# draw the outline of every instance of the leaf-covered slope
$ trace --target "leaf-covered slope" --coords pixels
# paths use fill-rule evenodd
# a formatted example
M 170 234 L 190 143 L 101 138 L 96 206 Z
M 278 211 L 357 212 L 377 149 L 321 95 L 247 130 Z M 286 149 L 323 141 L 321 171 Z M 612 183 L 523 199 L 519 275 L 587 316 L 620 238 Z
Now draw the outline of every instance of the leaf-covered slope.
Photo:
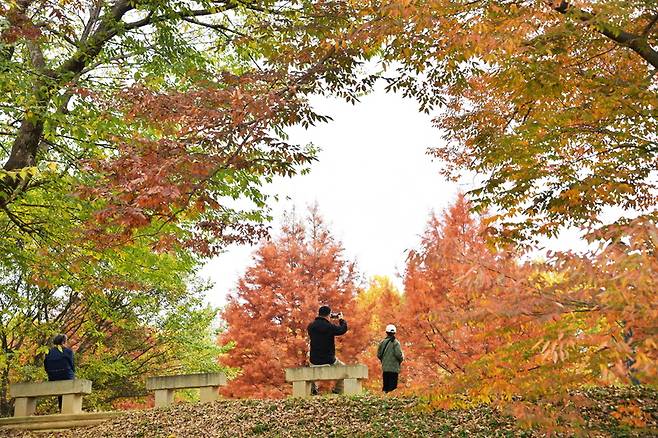
M 97 426 L 58 434 L 50 436 L 83 438 L 98 437 L 181 437 L 192 438 L 253 436 L 278 437 L 330 436 L 335 437 L 377 437 L 381 436 L 414 437 L 445 436 L 476 437 L 519 436 L 532 437 L 545 436 L 540 432 L 521 429 L 513 419 L 484 406 L 467 410 L 426 410 L 415 398 L 357 397 L 320 397 L 309 400 L 288 399 L 284 400 L 222 400 L 209 404 L 181 404 L 169 409 L 135 411 Z M 658 430 L 658 392 L 651 390 L 621 392 L 616 391 L 594 392 L 588 397 L 592 403 L 581 412 L 586 416 L 590 436 L 650 436 Z M 621 426 L 611 414 L 620 405 L 632 399 L 639 401 L 650 429 L 636 429 Z M 22 434 L 0 432 L 0 436 L 31 437 L 26 431 Z
M 425 436 L 467 433 L 469 437 L 475 433 L 496 430 L 502 435 L 515 429 L 512 419 L 500 417 L 489 409 L 474 411 L 450 412 L 441 411 L 425 412 L 415 408 L 416 403 L 413 399 L 395 398 L 385 399 L 367 396 L 355 398 L 339 397 L 321 397 L 310 400 L 223 400 L 210 404 L 179 405 L 171 409 L 140 411 L 134 411 L 121 418 L 90 428 L 76 430 L 59 436 L 82 438 L 91 437 L 225 437 L 248 436 L 279 437 L 322 436 Z

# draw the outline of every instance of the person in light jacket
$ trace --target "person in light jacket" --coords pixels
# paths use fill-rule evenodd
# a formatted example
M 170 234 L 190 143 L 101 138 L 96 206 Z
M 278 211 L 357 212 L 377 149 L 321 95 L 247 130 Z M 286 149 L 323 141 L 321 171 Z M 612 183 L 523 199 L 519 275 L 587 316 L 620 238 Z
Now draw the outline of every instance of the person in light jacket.
M 399 373 L 404 356 L 402 351 L 400 342 L 395 338 L 396 332 L 396 327 L 392 324 L 386 325 L 386 338 L 380 342 L 378 349 L 377 356 L 382 365 L 383 377 L 383 391 L 386 393 L 393 391 L 397 388 Z
M 74 355 L 72 350 L 66 346 L 67 340 L 66 334 L 58 334 L 52 339 L 53 346 L 47 354 L 44 360 L 44 367 L 49 381 L 70 380 L 75 379 L 75 374 Z M 62 406 L 62 397 L 58 395 L 58 403 L 60 411 Z

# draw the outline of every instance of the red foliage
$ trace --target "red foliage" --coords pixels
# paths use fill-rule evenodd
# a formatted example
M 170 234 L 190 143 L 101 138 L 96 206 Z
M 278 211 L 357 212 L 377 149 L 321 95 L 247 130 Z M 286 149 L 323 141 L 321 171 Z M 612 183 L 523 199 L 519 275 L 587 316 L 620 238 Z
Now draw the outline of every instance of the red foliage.
M 155 92 L 144 87 L 132 87 L 106 103 L 108 112 L 119 109 L 138 132 L 143 125 L 159 131 L 156 137 L 142 137 L 133 131 L 125 136 L 113 136 L 109 141 L 116 145 L 118 154 L 101 159 L 87 160 L 87 169 L 97 176 L 92 183 L 80 188 L 79 195 L 86 199 L 105 199 L 105 205 L 96 212 L 89 228 L 89 236 L 101 244 L 117 245 L 117 233 L 128 242 L 135 229 L 143 228 L 152 223 L 177 223 L 181 216 L 198 221 L 198 229 L 182 242 L 198 253 L 209 256 L 216 248 L 210 243 L 218 240 L 222 244 L 257 240 L 265 234 L 264 228 L 222 213 L 227 211 L 229 200 L 248 183 L 275 175 L 293 175 L 299 166 L 312 160 L 308 151 L 280 140 L 271 132 L 275 127 L 319 117 L 312 113 L 304 100 L 288 87 L 298 83 L 296 78 L 265 72 L 237 76 L 224 74 L 216 79 L 223 87 L 205 83 L 197 91 L 177 92 Z M 179 242 L 170 235 L 165 236 L 156 243 L 156 249 L 164 250 Z
M 408 359 L 405 367 L 418 385 L 435 381 L 438 375 L 462 372 L 468 363 L 489 352 L 506 342 L 505 338 L 495 334 L 496 323 L 502 330 L 506 323 L 514 322 L 513 317 L 504 322 L 492 310 L 501 294 L 515 295 L 519 268 L 510 254 L 496 251 L 486 245 L 484 225 L 470 214 L 467 203 L 461 195 L 456 203 L 440 217 L 432 215 L 421 243 L 421 249 L 410 253 L 405 276 L 405 303 L 402 314 L 402 332 L 410 341 Z
M 219 338 L 220 343 L 235 342 L 235 346 L 221 361 L 224 365 L 241 368 L 241 374 L 222 391 L 225 395 L 233 397 L 282 397 L 291 393 L 291 385 L 284 380 L 284 368 L 307 365 L 308 343 L 307 326 L 314 318 L 320 305 L 329 304 L 333 310 L 344 312 L 349 328 L 348 333 L 337 338 L 337 357 L 346 363 L 354 363 L 357 356 L 365 347 L 367 340 L 366 321 L 358 316 L 356 301 L 356 275 L 354 264 L 344 258 L 342 246 L 331 235 L 314 207 L 305 224 L 290 217 L 282 228 L 281 236 L 273 240 L 263 242 L 254 255 L 254 264 L 241 279 L 222 316 L 229 328 Z
M 654 341 L 658 311 L 656 304 L 656 226 L 639 219 L 622 229 L 598 236 L 609 243 L 590 254 L 549 254 L 549 260 L 521 263 L 518 254 L 488 246 L 486 221 L 472 216 L 462 196 L 444 215 L 431 217 L 419 249 L 410 253 L 405 276 L 405 291 L 401 296 L 387 280 L 377 277 L 366 290 L 355 296 L 353 267 L 340 258 L 341 251 L 314 215 L 307 230 L 300 223 L 288 222 L 280 239 L 261 245 L 254 264 L 241 281 L 224 315 L 229 327 L 221 342 L 236 341 L 236 347 L 223 362 L 244 372 L 225 392 L 232 396 L 279 397 L 288 393 L 282 368 L 305 364 L 308 338 L 305 329 L 320 303 L 327 302 L 358 317 L 349 319 L 351 328 L 338 354 L 344 361 L 368 364 L 370 373 L 369 388 L 379 389 L 381 369 L 375 357 L 375 346 L 383 337 L 383 326 L 394 322 L 406 356 L 400 376 L 400 388 L 433 393 L 435 406 L 451 407 L 496 401 L 509 409 L 516 396 L 561 400 L 568 390 L 591 384 L 640 382 L 655 383 L 657 349 Z M 526 418 L 535 418 L 535 414 L 519 414 Z
M 550 254 L 547 262 L 521 263 L 515 254 L 494 249 L 486 245 L 485 224 L 469 215 L 467 203 L 461 198 L 442 218 L 432 217 L 422 241 L 420 250 L 411 254 L 407 266 L 400 338 L 409 342 L 403 372 L 411 378 L 417 388 L 425 388 L 439 395 L 437 406 L 455 406 L 464 400 L 474 403 L 496 400 L 507 403 L 517 395 L 528 397 L 564 397 L 567 390 L 589 385 L 612 383 L 655 383 L 657 349 L 654 339 L 658 312 L 656 304 L 656 263 L 655 250 L 658 233 L 654 224 L 639 218 L 622 229 L 617 228 L 598 234 L 601 241 L 607 241 L 600 249 L 586 254 Z M 451 398 L 453 394 L 466 395 L 467 399 Z

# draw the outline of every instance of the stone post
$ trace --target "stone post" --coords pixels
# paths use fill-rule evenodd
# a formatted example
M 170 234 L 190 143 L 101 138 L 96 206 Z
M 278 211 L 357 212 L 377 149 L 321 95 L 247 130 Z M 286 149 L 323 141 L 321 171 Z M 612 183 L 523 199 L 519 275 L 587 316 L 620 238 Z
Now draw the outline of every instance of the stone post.
M 28 397 L 21 397 L 15 399 L 14 410 L 14 417 L 25 416 L 29 416 L 34 415 L 36 408 L 36 398 Z
M 64 394 L 62 397 L 62 405 L 61 414 L 77 414 L 82 412 L 82 394 Z
M 214 401 L 219 400 L 219 386 L 210 386 L 206 387 L 200 387 L 200 402 L 205 403 Z
M 306 397 L 310 397 L 311 393 L 311 381 L 293 381 L 293 390 L 292 397 L 300 397 L 304 398 Z
M 167 407 L 173 404 L 174 398 L 174 389 L 161 389 L 159 390 L 155 390 L 155 407 L 158 408 L 163 407 Z
M 352 378 L 342 380 L 344 381 L 344 387 L 343 394 L 348 395 L 352 395 L 361 394 L 362 390 L 362 385 L 360 380 Z

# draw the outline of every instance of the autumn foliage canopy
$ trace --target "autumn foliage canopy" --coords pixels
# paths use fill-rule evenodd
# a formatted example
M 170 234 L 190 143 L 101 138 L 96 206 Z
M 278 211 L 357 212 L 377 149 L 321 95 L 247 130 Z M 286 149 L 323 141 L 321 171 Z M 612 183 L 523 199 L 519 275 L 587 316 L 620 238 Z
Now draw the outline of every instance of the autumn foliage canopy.
M 658 354 L 657 256 L 657 120 L 658 16 L 654 4 L 645 0 L 439 1 L 241 1 L 0 0 L 0 267 L 1 411 L 8 412 L 8 381 L 38 377 L 39 356 L 48 337 L 61 330 L 81 331 L 73 338 L 79 348 L 113 363 L 87 359 L 86 368 L 109 404 L 126 385 L 139 394 L 138 374 L 170 370 L 216 369 L 211 325 L 215 311 L 199 303 L 204 288 L 195 278 L 200 264 L 231 243 L 260 242 L 252 265 L 238 283 L 223 314 L 222 362 L 237 376 L 225 390 L 231 396 L 279 397 L 288 393 L 281 369 L 306 363 L 306 326 L 323 303 L 348 315 L 351 332 L 338 342 L 340 359 L 368 363 L 376 377 L 373 351 L 385 323 L 396 322 L 407 355 L 402 382 L 405 389 L 448 394 L 436 403 L 485 402 L 545 396 L 585 384 L 656 383 Z M 445 140 L 431 150 L 448 178 L 476 175 L 474 187 L 445 212 L 432 216 L 418 246 L 412 241 L 400 292 L 386 278 L 375 278 L 366 286 L 315 208 L 306 220 L 290 217 L 276 236 L 267 239 L 268 200 L 263 184 L 303 172 L 317 157 L 316 148 L 291 143 L 285 129 L 329 121 L 309 105 L 309 95 L 334 95 L 354 103 L 378 81 L 418 101 L 421 111 L 432 112 Z M 536 253 L 538 240 L 575 225 L 592 244 L 587 253 Z M 164 356 L 171 332 L 189 341 L 176 345 L 188 361 Z

